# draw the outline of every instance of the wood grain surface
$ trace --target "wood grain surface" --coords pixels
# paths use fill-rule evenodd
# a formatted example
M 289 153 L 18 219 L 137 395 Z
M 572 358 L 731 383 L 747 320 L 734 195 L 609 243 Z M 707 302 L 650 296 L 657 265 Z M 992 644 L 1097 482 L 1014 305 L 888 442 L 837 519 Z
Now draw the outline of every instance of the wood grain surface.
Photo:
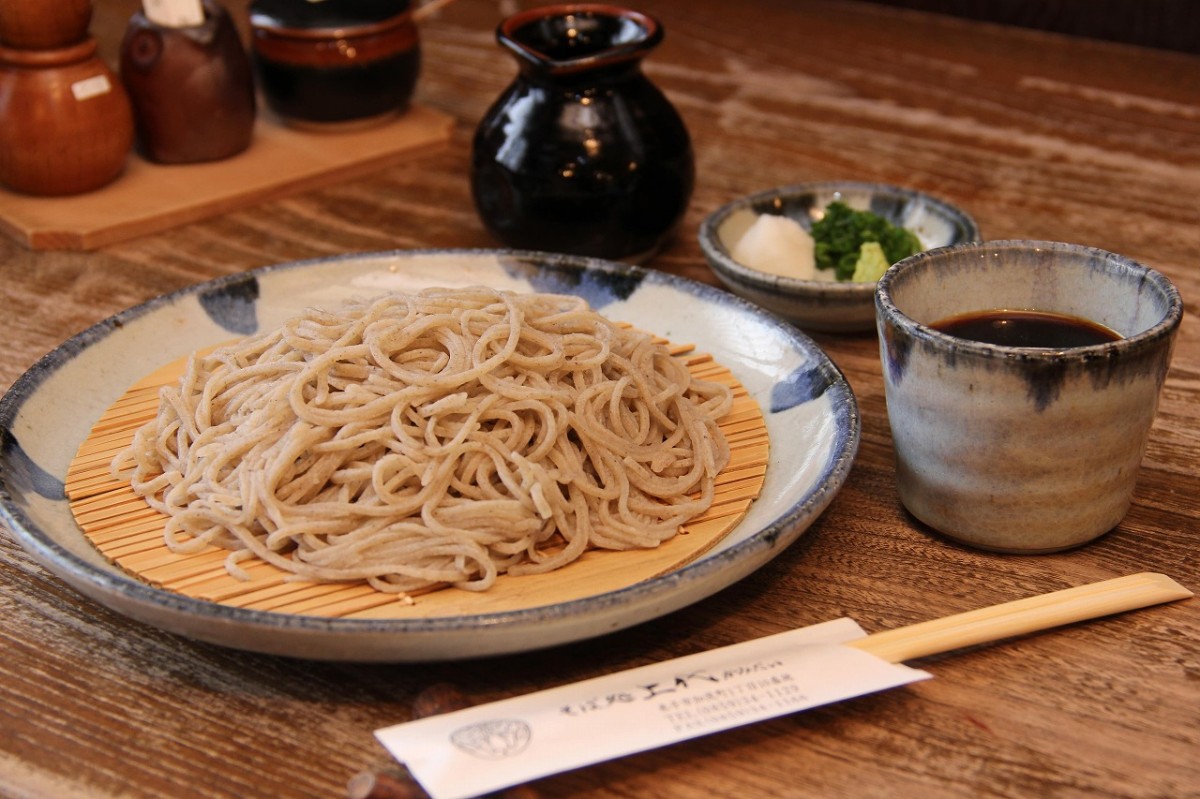
M 968 208 L 989 238 L 1063 239 L 1120 252 L 1166 272 L 1185 297 L 1186 313 L 1130 514 L 1114 532 L 1084 549 L 1047 556 L 1004 556 L 970 550 L 938 538 L 906 514 L 897 499 L 877 343 L 871 335 L 814 337 L 846 375 L 860 402 L 863 436 L 855 467 L 833 504 L 801 540 L 756 574 L 696 605 L 624 632 L 539 653 L 441 665 L 357 666 L 303 662 L 221 649 L 133 623 L 81 598 L 0 532 L 0 797 L 341 798 L 352 775 L 391 764 L 371 731 L 412 717 L 414 698 L 433 684 L 452 683 L 470 703 L 498 699 L 846 615 L 873 632 L 1139 570 L 1164 572 L 1193 590 L 1200 586 L 1200 325 L 1195 322 L 1200 285 L 1200 57 L 1020 30 L 853 2 L 649 0 L 639 7 L 662 18 L 667 39 L 645 66 L 688 123 L 697 150 L 698 184 L 679 236 L 650 266 L 713 284 L 694 236 L 702 217 L 734 196 L 786 182 L 839 178 L 886 181 L 932 191 Z M 542 780 L 534 787 L 545 797 L 700 799 L 704 797 L 1200 797 L 1200 602 L 1194 599 L 919 661 L 935 680 Z M 0 370 L 5 387 L 66 337 L 133 304 L 208 278 L 291 259 L 395 248 L 493 246 L 471 206 L 467 178 L 471 133 L 516 68 L 494 42 L 495 23 L 520 3 L 456 0 L 422 23 L 424 66 L 416 100 L 457 120 L 449 146 L 367 176 L 85 253 L 29 251 L 14 240 L 0 239 L 0 289 L 7 325 Z M 92 28 L 111 59 L 136 0 L 98 0 Z M 243 25 L 245 0 L 228 0 L 227 6 Z

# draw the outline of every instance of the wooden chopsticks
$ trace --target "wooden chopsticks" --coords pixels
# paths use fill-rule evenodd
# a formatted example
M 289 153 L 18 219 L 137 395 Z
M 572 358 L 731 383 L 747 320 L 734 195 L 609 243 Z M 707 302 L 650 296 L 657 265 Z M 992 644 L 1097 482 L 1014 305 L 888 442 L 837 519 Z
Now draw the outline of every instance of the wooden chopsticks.
M 1043 630 L 1193 596 L 1192 592 L 1164 574 L 1144 572 L 1039 595 L 874 634 L 848 644 L 895 663 Z
M 1144 572 L 1038 595 L 870 635 L 847 644 L 894 663 L 915 659 L 1118 613 L 1191 597 L 1193 593 L 1166 575 Z M 427 794 L 399 763 L 381 770 L 364 772 L 352 778 L 347 787 L 347 799 L 427 799 Z M 418 694 L 413 705 L 413 719 L 451 712 L 471 705 L 468 699 L 452 685 L 436 684 Z M 519 785 L 491 795 L 495 799 L 536 799 L 539 793 L 530 785 Z

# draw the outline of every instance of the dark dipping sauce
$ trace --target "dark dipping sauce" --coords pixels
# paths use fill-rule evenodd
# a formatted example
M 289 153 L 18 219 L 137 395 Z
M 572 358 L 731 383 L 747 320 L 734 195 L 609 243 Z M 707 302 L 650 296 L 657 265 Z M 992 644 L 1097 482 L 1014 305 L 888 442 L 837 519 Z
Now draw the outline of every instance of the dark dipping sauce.
M 930 326 L 941 332 L 957 337 L 1000 346 L 1013 347 L 1059 349 L 1097 345 L 1119 340 L 1122 336 L 1110 329 L 1087 319 L 1059 313 L 1025 310 L 994 310 L 956 315 L 935 322 Z

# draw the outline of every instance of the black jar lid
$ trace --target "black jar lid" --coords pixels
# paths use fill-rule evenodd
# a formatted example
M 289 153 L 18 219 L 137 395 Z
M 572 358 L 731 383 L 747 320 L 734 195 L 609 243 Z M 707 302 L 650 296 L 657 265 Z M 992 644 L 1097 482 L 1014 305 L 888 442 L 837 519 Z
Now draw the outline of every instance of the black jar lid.
M 249 7 L 251 25 L 255 27 L 282 31 L 309 30 L 351 30 L 386 22 L 408 11 L 411 4 L 408 0 L 253 0 Z

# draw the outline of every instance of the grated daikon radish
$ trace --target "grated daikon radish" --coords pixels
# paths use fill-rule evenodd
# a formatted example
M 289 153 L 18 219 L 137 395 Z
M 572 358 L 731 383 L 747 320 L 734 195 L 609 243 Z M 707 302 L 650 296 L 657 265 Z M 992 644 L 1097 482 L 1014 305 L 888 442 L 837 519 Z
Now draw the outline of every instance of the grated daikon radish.
M 813 239 L 803 226 L 789 217 L 771 214 L 761 214 L 732 248 L 731 256 L 738 262 L 752 269 L 776 275 L 805 280 L 833 280 L 832 271 L 816 270 Z

